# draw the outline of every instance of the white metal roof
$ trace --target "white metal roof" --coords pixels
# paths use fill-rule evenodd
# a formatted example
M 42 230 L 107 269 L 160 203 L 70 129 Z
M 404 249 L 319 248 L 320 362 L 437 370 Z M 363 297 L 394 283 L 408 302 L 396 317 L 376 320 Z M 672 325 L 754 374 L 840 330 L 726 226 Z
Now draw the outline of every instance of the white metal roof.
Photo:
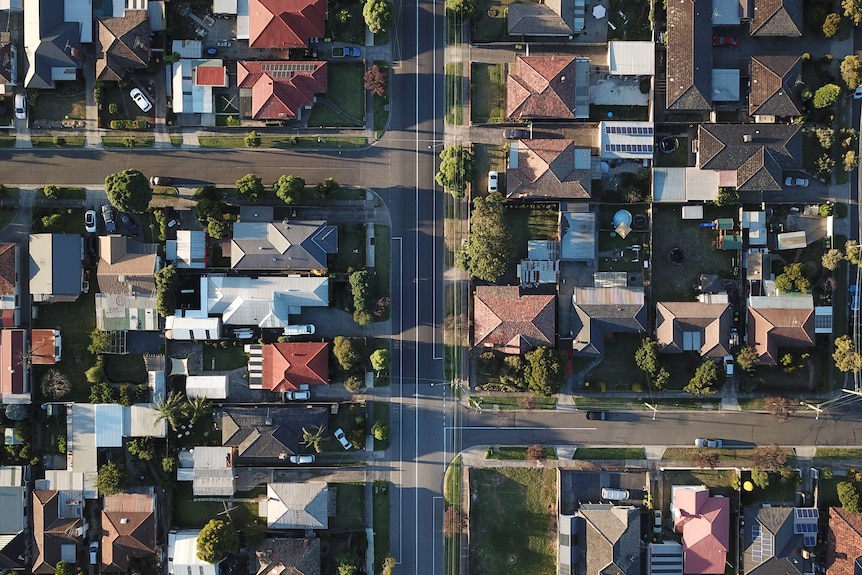
M 686 188 L 686 201 L 711 201 L 717 198 L 719 186 L 719 172 L 711 170 L 703 170 L 693 167 L 685 167 Z
M 149 404 L 136 404 L 128 407 L 129 423 L 128 437 L 153 437 L 162 438 L 166 436 L 167 430 L 167 421 L 164 419 L 159 420 L 159 412 Z
M 200 530 L 183 530 L 176 532 L 171 532 L 168 536 L 168 573 L 172 575 L 217 575 L 219 566 L 201 560 L 197 556 L 197 540 Z
M 237 14 L 236 35 L 236 39 L 241 40 L 249 40 L 249 0 L 237 0 Z
M 777 250 L 798 249 L 804 249 L 807 245 L 806 231 L 795 231 L 793 232 L 789 232 L 777 234 Z
M 188 269 L 201 269 L 205 268 L 206 244 L 206 235 L 204 231 L 182 230 L 178 230 L 176 242 L 176 264 L 177 268 Z M 210 104 L 212 104 L 212 98 L 210 93 Z
M 2 466 L 0 469 L 0 486 L 22 486 L 23 470 L 21 466 Z
M 194 463 L 193 478 L 193 493 L 198 496 L 217 495 L 225 496 L 233 495 L 235 488 L 235 477 L 233 467 L 233 449 L 229 447 L 215 446 L 199 446 L 194 449 L 192 455 Z
M 78 403 L 74 404 L 67 404 L 67 429 L 68 437 L 67 441 L 68 463 L 68 470 L 82 472 L 93 472 L 97 470 L 96 427 L 96 418 L 95 405 Z
M 561 259 L 567 261 L 590 261 L 595 259 L 596 255 L 595 232 L 595 213 L 561 212 L 561 216 L 566 220 L 567 226 L 561 240 Z
M 608 46 L 608 64 L 611 75 L 633 75 L 640 76 L 647 75 L 651 76 L 655 74 L 655 47 L 652 42 L 640 41 L 609 41 Z
M 174 40 L 172 43 L 172 52 L 180 54 L 181 58 L 185 59 L 190 58 L 202 58 L 202 42 L 198 40 Z
M 191 61 L 185 58 L 178 61 L 173 64 L 172 90 L 172 109 L 174 113 L 193 113 L 192 86 L 192 68 Z M 177 44 L 178 40 L 173 43 Z
M 677 167 L 655 167 L 653 170 L 653 196 L 654 202 L 670 202 L 685 203 L 685 168 Z
M 213 0 L 213 14 L 227 14 L 236 15 L 237 13 L 238 5 L 237 0 Z
M 211 399 L 226 399 L 228 392 L 228 375 L 209 375 L 207 376 L 190 376 L 186 378 L 186 397 L 193 398 L 201 397 Z
M 124 411 L 123 406 L 118 404 L 95 404 L 95 417 L 96 447 L 122 447 Z
M 712 69 L 712 100 L 715 102 L 735 102 L 740 100 L 740 69 Z

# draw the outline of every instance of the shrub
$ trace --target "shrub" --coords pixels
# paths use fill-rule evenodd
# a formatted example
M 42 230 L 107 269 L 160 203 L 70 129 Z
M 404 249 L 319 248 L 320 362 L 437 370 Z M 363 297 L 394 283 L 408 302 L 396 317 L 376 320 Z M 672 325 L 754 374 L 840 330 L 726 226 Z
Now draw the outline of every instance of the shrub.
M 841 21 L 841 16 L 836 13 L 830 13 L 825 18 L 822 28 L 823 35 L 827 38 L 832 38 L 838 32 Z
M 149 128 L 149 122 L 142 120 L 111 120 L 110 125 L 110 129 L 121 130 L 130 130 L 134 131 L 145 130 Z
M 113 102 L 109 104 L 108 109 L 109 113 L 113 115 L 113 114 L 117 114 L 119 110 L 119 107 L 117 103 Z
M 362 379 L 356 376 L 349 376 L 345 382 L 345 388 L 352 393 L 358 393 L 362 389 L 363 385 Z
M 245 138 L 244 142 L 246 147 L 253 148 L 259 147 L 261 144 L 261 140 L 259 136 L 256 131 L 251 131 Z

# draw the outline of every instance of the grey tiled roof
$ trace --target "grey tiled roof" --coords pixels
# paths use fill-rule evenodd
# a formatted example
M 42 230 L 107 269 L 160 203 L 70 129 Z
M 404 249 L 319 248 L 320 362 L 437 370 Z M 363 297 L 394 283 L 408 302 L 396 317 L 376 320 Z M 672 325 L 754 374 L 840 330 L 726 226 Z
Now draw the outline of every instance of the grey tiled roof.
M 641 575 L 640 526 L 640 510 L 631 506 L 616 506 L 609 504 L 582 504 L 578 513 L 584 518 L 586 525 L 585 545 L 583 547 L 586 569 L 584 573 L 608 575 Z
M 55 82 L 52 78 L 52 68 L 82 68 L 82 60 L 71 55 L 73 49 L 80 53 L 80 25 L 76 22 L 64 22 L 64 6 L 62 0 L 36 0 L 39 7 L 28 5 L 28 11 L 36 7 L 39 19 L 39 31 L 38 46 L 35 52 L 35 61 L 28 64 L 33 67 L 33 73 L 26 86 L 27 88 L 50 89 L 55 88 Z M 31 39 L 35 44 L 37 39 Z M 31 42 L 30 38 L 25 41 Z
M 750 32 L 752 36 L 778 36 L 797 37 L 802 36 L 803 22 L 803 5 L 802 0 L 753 0 L 754 8 Z
M 802 62 L 798 56 L 790 55 L 752 56 L 750 69 L 751 77 L 751 90 L 749 98 L 749 115 L 796 116 L 802 114 L 798 93 L 802 89 L 797 86 L 797 82 L 801 83 Z
M 336 226 L 329 226 L 323 221 L 285 221 L 279 222 L 239 222 L 234 225 L 231 246 L 231 268 L 238 270 L 302 270 L 323 269 L 327 268 L 327 254 L 336 253 L 338 249 L 338 232 Z
M 712 7 L 712 0 L 675 0 L 668 3 L 667 12 L 668 23 L 667 30 L 667 80 L 666 107 L 670 110 L 711 110 L 712 55 L 711 37 L 712 27 L 711 23 Z
M 222 440 L 224 446 L 237 447 L 237 456 L 241 458 L 270 459 L 278 459 L 281 454 L 293 455 L 300 451 L 299 445 L 303 435 L 303 427 L 310 430 L 315 429 L 322 425 L 326 429 L 328 418 L 328 409 L 324 407 L 308 407 L 301 408 L 283 407 L 261 408 L 224 408 L 222 416 Z
M 527 2 L 516 2 L 509 5 L 508 10 L 508 34 L 515 36 L 557 36 L 573 34 L 572 27 L 557 13 L 549 6 L 545 4 L 539 4 L 529 1 Z
M 605 334 L 624 332 L 642 333 L 646 331 L 647 315 L 642 289 L 630 288 L 576 288 L 572 319 L 573 351 L 581 355 L 600 355 L 603 351 Z M 593 291 L 607 292 L 608 298 L 617 302 L 611 301 L 600 303 L 589 297 Z
M 743 548 L 743 572 L 747 575 L 792 575 L 804 572 L 802 558 L 799 552 L 803 546 L 803 535 L 794 533 L 794 507 L 746 507 L 744 511 Z M 772 545 L 756 545 L 752 533 L 752 526 L 759 524 L 764 537 L 772 540 Z M 759 547 L 760 554 L 755 552 L 755 547 Z

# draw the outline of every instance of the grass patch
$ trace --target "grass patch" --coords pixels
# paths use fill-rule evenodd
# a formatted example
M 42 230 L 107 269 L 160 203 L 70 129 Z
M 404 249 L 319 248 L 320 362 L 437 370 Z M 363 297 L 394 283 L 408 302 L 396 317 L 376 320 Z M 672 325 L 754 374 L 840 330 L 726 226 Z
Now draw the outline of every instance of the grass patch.
M 330 62 L 328 66 L 328 86 L 325 99 L 348 116 L 360 122 L 365 122 L 365 108 L 364 65 L 360 63 Z M 356 122 L 351 121 L 343 117 L 323 103 L 316 103 L 308 120 L 308 127 L 339 126 L 355 126 Z
M 453 460 L 445 472 L 444 483 L 444 496 L 445 500 L 448 505 L 460 505 L 462 497 L 462 472 L 463 470 L 461 456 L 457 455 Z
M 42 206 L 37 206 L 32 211 L 33 222 L 32 227 L 34 233 L 48 232 L 52 233 L 73 234 L 81 234 L 84 210 L 80 208 L 64 208 L 59 209 Z M 53 217 L 59 215 L 59 218 Z
M 6 227 L 14 218 L 17 212 L 16 208 L 8 208 L 4 207 L 0 209 L 0 229 Z
M 372 95 L 373 101 L 374 127 L 374 131 L 379 134 L 386 128 L 389 118 L 390 88 L 388 79 L 390 78 L 390 68 L 388 63 L 384 61 L 375 61 L 375 63 L 387 79 L 384 95 L 382 96 Z
M 856 448 L 817 448 L 814 457 L 816 459 L 829 459 L 852 460 L 862 460 L 862 449 Z
M 812 134 L 803 134 L 802 143 L 802 166 L 805 171 L 811 174 L 818 174 L 818 170 L 816 164 L 817 159 L 824 155 L 829 155 L 829 151 L 823 148 L 816 137 Z
M 357 44 L 363 44 L 365 27 L 362 12 L 362 5 L 359 3 L 345 3 L 339 5 L 337 10 L 333 9 L 331 17 L 327 19 L 326 26 L 328 29 L 328 34 L 336 41 Z M 324 44 L 325 50 L 330 48 Z
M 102 136 L 102 143 L 107 148 L 123 148 L 146 147 L 152 147 L 156 138 L 152 135 L 148 136 L 131 135 L 129 136 Z
M 556 499 L 556 470 L 518 468 L 502 469 L 471 469 L 471 491 L 476 495 L 470 519 L 471 533 L 470 541 L 475 550 L 470 562 L 470 574 L 475 575 L 505 573 L 512 575 L 533 575 L 541 573 L 554 573 L 556 569 L 556 516 L 552 512 Z
M 553 397 L 529 396 L 475 396 L 471 398 L 471 404 L 478 408 L 485 409 L 515 410 L 530 409 L 548 409 L 552 410 L 556 408 L 557 399 Z
M 388 427 L 390 426 L 390 410 L 388 402 L 379 402 L 374 402 L 373 410 L 375 422 L 381 422 Z M 386 449 L 390 446 L 391 438 L 390 434 L 390 439 L 382 440 L 375 438 L 374 441 L 374 450 L 382 450 Z
M 339 249 L 330 262 L 330 271 L 338 273 L 346 273 L 350 268 L 357 269 L 361 269 L 365 267 L 365 244 L 366 242 L 364 225 L 359 223 L 354 223 L 350 224 L 338 224 L 338 231 Z
M 341 483 L 329 484 L 336 489 L 336 515 L 332 519 L 330 523 L 330 528 L 334 529 L 355 530 L 362 530 L 365 526 L 365 483 L 357 482 L 355 483 Z
M 107 378 L 114 383 L 129 383 L 140 384 L 147 381 L 147 373 L 143 357 L 144 356 L 128 354 L 124 355 L 106 354 L 103 361 Z
M 639 398 L 605 397 L 600 395 L 582 396 L 575 395 L 574 401 L 578 409 L 619 409 L 651 411 L 643 405 L 643 401 Z M 713 411 L 718 410 L 720 399 L 716 398 L 673 398 L 663 399 L 659 396 L 652 399 L 650 403 L 659 407 L 659 411 L 688 410 L 694 410 Z
M 636 460 L 645 459 L 644 448 L 579 448 L 576 449 L 573 459 L 578 460 Z
M 85 136 L 81 135 L 60 135 L 56 136 L 36 135 L 31 135 L 31 141 L 34 147 L 43 148 L 83 147 L 86 140 Z
M 709 488 L 711 495 L 723 495 L 728 498 L 734 494 L 733 483 L 735 475 L 735 470 L 723 470 L 693 469 L 691 470 L 667 470 L 662 473 L 662 489 L 661 493 L 662 501 L 656 503 L 655 508 L 661 508 L 668 516 L 671 497 L 671 486 L 676 485 L 704 485 Z
M 8 135 L 4 134 L 0 136 L 0 148 L 11 148 L 15 146 L 16 140 L 16 135 Z
M 203 370 L 222 371 L 232 370 L 247 366 L 248 362 L 248 357 L 241 345 L 230 345 L 223 347 L 217 344 L 205 344 L 203 347 Z
M 626 391 L 631 390 L 632 384 L 642 382 L 645 374 L 635 365 L 634 357 L 635 353 L 640 346 L 644 336 L 639 334 L 616 333 L 612 335 L 612 340 L 606 341 L 604 353 L 602 361 L 588 373 L 585 382 L 587 389 L 617 391 L 622 390 Z
M 211 518 L 223 518 L 225 507 L 220 501 L 195 501 L 191 482 L 175 482 L 173 486 L 173 507 L 172 524 L 181 528 L 202 528 Z M 257 501 L 228 503 L 228 508 L 236 507 L 230 511 L 231 521 L 240 529 L 252 523 L 259 521 Z M 256 487 L 252 492 L 234 494 L 236 498 L 255 498 L 266 493 L 266 485 Z
M 507 68 L 505 63 L 493 64 L 474 62 L 471 65 L 471 120 L 476 123 L 500 123 L 505 121 L 506 74 Z
M 380 572 L 383 560 L 390 554 L 390 483 L 386 481 L 378 481 L 373 481 L 372 488 L 373 522 L 374 540 L 374 552 L 375 572 Z
M 475 169 L 475 175 L 472 183 L 474 192 L 474 195 L 482 195 L 487 188 L 487 175 L 490 170 L 497 170 L 501 176 L 500 180 L 501 192 L 505 193 L 505 181 L 507 148 L 505 146 L 475 143 L 473 145 Z M 457 213 L 450 213 L 446 217 L 455 219 L 454 225 L 456 230 L 459 224 Z M 460 206 L 454 207 L 453 205 L 453 210 L 461 210 Z
M 609 23 L 613 24 L 615 28 L 608 28 L 608 39 L 636 41 L 648 41 L 652 39 L 650 17 L 651 3 L 638 0 L 611 0 L 607 15 Z M 625 14 L 624 18 L 620 13 Z
M 656 165 L 659 167 L 688 167 L 688 153 L 689 139 L 684 137 L 674 136 L 678 141 L 678 146 L 671 154 L 665 154 L 658 151 L 655 156 L 656 158 Z
M 463 64 L 460 62 L 450 62 L 445 65 L 445 102 L 446 106 L 445 123 L 452 125 L 461 125 L 463 121 Z
M 367 139 L 363 137 L 329 136 L 322 138 L 315 136 L 272 136 L 260 134 L 261 143 L 259 147 L 264 148 L 289 149 L 294 148 L 360 148 L 367 145 Z M 245 148 L 245 136 L 198 136 L 200 146 L 206 148 L 235 149 Z
M 86 200 L 86 192 L 84 188 L 76 187 L 59 187 L 55 199 L 62 200 Z M 48 200 L 44 193 L 44 188 L 39 188 L 36 193 L 36 200 Z
M 171 145 L 175 148 L 178 148 L 182 146 L 183 142 L 183 136 L 181 135 L 170 135 L 170 141 Z
M 517 207 L 512 206 L 507 210 L 505 215 L 507 227 L 511 230 L 512 239 L 516 247 L 515 261 L 527 256 L 527 240 L 549 240 L 557 238 L 559 234 L 559 226 L 558 222 L 559 214 L 556 206 L 543 207 L 535 206 L 518 205 Z
M 474 26 L 474 39 L 481 42 L 490 41 L 506 41 L 514 39 L 508 33 L 508 6 L 517 0 L 486 0 L 488 1 L 478 3 L 475 17 L 473 18 Z
M 486 454 L 486 459 L 503 460 L 517 460 L 524 461 L 528 460 L 528 447 L 510 446 L 502 446 L 498 447 L 490 447 Z M 543 447 L 543 453 L 546 460 L 557 460 L 555 449 L 549 447 Z
M 391 232 L 388 226 L 379 224 L 375 224 L 374 228 L 375 238 L 374 242 L 375 258 L 375 269 L 376 273 L 374 277 L 375 287 L 375 292 L 377 297 L 390 296 L 390 270 Z M 385 314 L 379 318 L 382 321 L 389 319 L 389 310 Z
M 40 120 L 61 121 L 65 119 L 86 119 L 86 114 L 85 95 L 83 91 L 77 93 L 65 95 L 59 92 L 49 92 L 41 91 L 35 105 L 31 107 L 31 119 L 36 120 Z

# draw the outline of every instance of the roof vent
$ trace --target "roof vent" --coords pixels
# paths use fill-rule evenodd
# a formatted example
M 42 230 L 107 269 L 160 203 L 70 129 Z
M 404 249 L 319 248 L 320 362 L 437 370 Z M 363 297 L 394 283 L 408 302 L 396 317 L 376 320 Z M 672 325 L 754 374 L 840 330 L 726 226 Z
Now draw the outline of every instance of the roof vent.
M 129 523 L 129 519 L 127 518 L 121 518 L 120 520 L 120 524 L 123 525 L 125 525 Z
M 743 141 L 747 143 L 749 143 L 753 141 L 753 136 L 750 134 L 747 134 L 743 135 Z

